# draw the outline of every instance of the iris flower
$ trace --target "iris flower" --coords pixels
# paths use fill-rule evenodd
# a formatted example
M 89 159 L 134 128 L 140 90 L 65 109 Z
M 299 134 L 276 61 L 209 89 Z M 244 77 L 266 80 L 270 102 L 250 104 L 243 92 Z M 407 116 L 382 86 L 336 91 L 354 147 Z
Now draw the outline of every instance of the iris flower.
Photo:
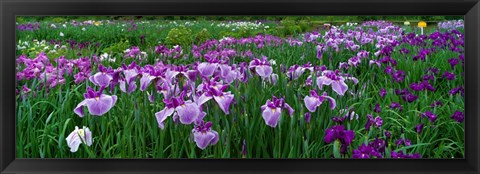
M 256 58 L 250 62 L 249 66 L 249 70 L 250 69 L 263 78 L 267 78 L 268 77 L 272 74 L 273 70 L 269 62 L 265 56 L 264 57 L 263 55 L 261 60 Z
M 282 109 L 287 109 L 289 112 L 290 116 L 292 116 L 294 111 L 287 103 L 285 103 L 283 98 L 277 98 L 273 95 L 272 100 L 268 99 L 266 103 L 266 104 L 261 106 L 262 114 L 262 116 L 266 124 L 271 127 L 275 128 L 279 121 L 282 111 Z
M 218 60 L 214 58 L 205 57 L 205 60 L 206 58 L 208 62 L 203 62 L 198 64 L 197 69 L 199 73 L 202 77 L 211 77 L 214 73 L 218 66 L 219 60 Z
M 115 95 L 109 96 L 111 95 L 102 94 L 103 88 L 99 91 L 94 91 L 91 87 L 87 87 L 87 91 L 88 92 L 84 93 L 85 100 L 84 100 L 78 104 L 74 110 L 75 113 L 81 117 L 83 117 L 84 116 L 83 107 L 86 106 L 88 110 L 91 115 L 100 116 L 101 116 L 109 111 L 115 104 L 117 100 L 117 96 Z
M 201 112 L 199 107 L 197 103 L 193 102 L 190 100 L 184 101 L 183 99 L 186 93 L 182 92 L 179 97 L 173 97 L 170 99 L 164 99 L 165 105 L 166 107 L 162 110 L 156 113 L 155 114 L 159 127 L 159 128 L 164 129 L 164 122 L 168 116 L 172 115 L 175 111 L 178 115 L 179 119 L 182 124 L 190 124 L 197 120 Z
M 458 111 L 455 111 L 453 115 L 452 114 L 451 118 L 460 123 L 462 123 L 464 120 L 464 113 L 457 110 Z
M 217 132 L 213 130 L 211 130 L 212 123 L 210 122 L 205 123 L 202 121 L 197 124 L 195 124 L 195 126 L 193 130 L 192 131 L 193 136 L 197 146 L 198 147 L 203 150 L 204 149 L 209 145 L 215 145 L 218 141 L 219 140 L 219 136 Z
M 316 108 L 322 104 L 326 99 L 330 102 L 330 109 L 334 109 L 336 106 L 336 104 L 335 99 L 329 96 L 328 97 L 326 92 L 324 92 L 320 97 L 318 94 L 315 90 L 311 90 L 310 92 L 310 96 L 306 96 L 304 99 L 305 105 L 310 112 L 315 112 Z
M 230 91 L 228 92 L 224 92 L 224 90 L 230 85 L 225 85 L 220 82 L 216 81 L 220 78 L 218 77 L 214 78 L 213 77 L 210 81 L 204 82 L 197 87 L 197 91 L 198 91 L 202 92 L 201 96 L 196 100 L 198 100 L 197 104 L 201 105 L 209 100 L 213 98 L 218 104 L 221 109 L 225 114 L 229 114 L 229 107 L 232 102 L 234 98 L 234 96 Z
M 317 84 L 320 90 L 322 90 L 323 85 L 331 85 L 333 90 L 338 94 L 342 96 L 344 95 L 348 88 L 347 84 L 345 82 L 346 79 L 353 80 L 355 84 L 359 82 L 358 81 L 356 78 L 352 77 L 345 77 L 341 76 L 338 74 L 338 70 L 334 71 L 326 70 L 322 72 L 322 75 L 317 78 Z
M 68 147 L 70 147 L 70 151 L 72 152 L 76 152 L 81 144 L 84 143 L 88 146 L 91 146 L 92 144 L 92 134 L 88 127 L 83 126 L 83 129 L 79 129 L 78 126 L 76 126 L 74 131 L 69 134 L 66 139 Z
M 333 126 L 325 131 L 326 133 L 324 140 L 326 143 L 330 143 L 338 139 L 343 144 L 348 146 L 349 145 L 352 143 L 355 134 L 353 130 L 346 130 L 345 131 L 344 126 L 340 125 L 335 125 L 337 126 Z
M 369 158 L 374 156 L 378 158 L 380 158 L 382 157 L 380 153 L 378 152 L 372 147 L 368 145 L 366 145 L 362 143 L 362 145 L 357 149 L 353 150 L 352 154 L 352 158 Z
M 98 86 L 103 87 L 108 86 L 113 78 L 111 74 L 113 71 L 111 68 L 111 67 L 107 69 L 102 65 L 100 64 L 98 68 L 100 72 L 98 72 L 94 75 L 89 77 L 89 80 L 94 84 Z

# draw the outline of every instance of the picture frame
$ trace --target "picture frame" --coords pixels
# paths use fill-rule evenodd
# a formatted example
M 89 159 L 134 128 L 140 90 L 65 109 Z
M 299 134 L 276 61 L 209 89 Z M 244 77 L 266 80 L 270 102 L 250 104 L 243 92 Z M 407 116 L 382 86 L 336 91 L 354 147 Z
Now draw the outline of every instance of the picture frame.
M 231 0 L 227 1 L 217 0 L 205 0 L 201 1 L 189 0 L 142 0 L 138 1 L 122 0 L 105 0 L 101 1 L 87 0 L 0 0 L 0 7 L 1 15 L 0 78 L 0 173 L 7 173 L 187 173 L 470 173 L 480 173 L 480 134 L 478 126 L 480 125 L 478 84 L 480 79 L 480 74 L 478 70 L 480 54 L 480 4 L 478 0 L 325 0 Z M 15 60 L 15 17 L 22 15 L 38 15 L 42 16 L 71 15 L 119 15 L 130 16 L 153 15 L 331 15 L 465 15 L 465 21 L 466 76 L 465 86 L 466 94 L 465 125 L 465 159 L 372 159 L 366 160 L 344 159 L 21 159 L 15 158 L 15 103 L 14 98 L 15 70 L 14 66 Z

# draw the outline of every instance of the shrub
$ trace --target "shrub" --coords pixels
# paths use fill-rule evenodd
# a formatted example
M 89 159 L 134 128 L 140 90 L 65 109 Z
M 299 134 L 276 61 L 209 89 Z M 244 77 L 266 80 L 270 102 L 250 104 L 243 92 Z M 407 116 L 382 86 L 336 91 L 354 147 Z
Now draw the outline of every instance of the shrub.
M 172 46 L 174 45 L 178 45 L 185 46 L 192 43 L 192 40 L 191 35 L 192 31 L 189 29 L 182 26 L 183 27 L 173 28 L 168 32 L 166 39 L 166 43 Z
M 210 33 L 209 32 L 206 28 L 203 28 L 202 30 L 198 32 L 195 36 L 195 43 L 202 43 L 212 38 Z

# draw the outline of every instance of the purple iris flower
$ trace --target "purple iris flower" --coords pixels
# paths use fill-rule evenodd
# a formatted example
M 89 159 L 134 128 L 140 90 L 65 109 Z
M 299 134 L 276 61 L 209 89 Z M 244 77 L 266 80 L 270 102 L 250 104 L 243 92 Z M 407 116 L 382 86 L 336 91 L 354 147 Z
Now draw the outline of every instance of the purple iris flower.
M 386 91 L 383 87 L 381 90 L 380 88 L 379 94 L 382 98 L 386 95 Z
M 383 140 L 378 138 L 377 136 L 374 140 L 375 141 L 370 142 L 369 145 L 370 146 L 375 150 L 381 153 L 385 151 L 386 147 L 386 141 Z M 381 158 L 381 155 L 380 156 Z
M 100 64 L 98 68 L 100 72 L 99 72 L 94 75 L 89 77 L 89 80 L 96 85 L 101 87 L 105 87 L 109 85 L 111 80 L 113 79 L 112 75 L 111 75 L 113 72 L 112 68 L 110 66 L 108 69 L 104 67 L 104 66 Z
M 368 145 L 366 145 L 362 143 L 362 145 L 357 149 L 353 150 L 352 154 L 352 158 L 361 158 L 359 159 L 369 158 L 374 156 L 378 158 L 380 158 L 382 157 L 380 153 L 378 152 L 372 147 Z
M 355 56 L 353 57 L 348 60 L 348 64 L 351 66 L 357 67 L 361 62 L 361 59 L 359 57 Z
M 309 123 L 310 123 L 311 119 L 311 113 L 310 112 L 306 112 L 304 116 L 306 122 Z
M 411 146 L 411 142 L 410 140 L 405 138 L 400 138 L 402 139 L 399 139 L 395 142 L 396 146 L 399 146 L 403 144 L 405 146 Z
M 208 146 L 217 144 L 218 140 L 219 140 L 219 136 L 217 132 L 213 130 L 211 130 L 212 123 L 210 122 L 204 123 L 202 120 L 200 123 L 196 123 L 193 130 L 192 131 L 193 136 L 197 146 L 198 147 L 203 150 Z
M 326 99 L 330 102 L 330 109 L 334 109 L 336 106 L 336 104 L 335 99 L 329 96 L 328 97 L 326 92 L 324 92 L 320 97 L 318 94 L 315 90 L 311 90 L 310 92 L 310 96 L 306 96 L 304 99 L 305 105 L 310 112 L 315 112 L 316 108 L 322 104 Z
M 454 69 L 455 65 L 457 65 L 459 62 L 459 60 L 455 58 L 450 58 L 452 59 L 448 59 L 448 63 L 450 64 L 452 69 Z
M 357 53 L 357 57 L 362 58 L 367 58 L 369 56 L 369 52 L 365 50 L 361 50 Z
M 424 89 L 434 92 L 435 90 L 435 89 L 428 81 L 425 81 L 421 82 L 421 83 L 424 88 Z
M 273 95 L 272 100 L 268 99 L 266 103 L 266 104 L 261 106 L 262 114 L 263 120 L 264 118 L 265 123 L 271 127 L 275 128 L 279 121 L 282 111 L 282 109 L 287 109 L 291 117 L 293 114 L 294 110 L 286 103 L 285 102 L 283 98 L 277 98 Z
M 317 84 L 320 90 L 322 89 L 323 85 L 331 85 L 333 90 L 338 94 L 342 96 L 344 95 L 348 88 L 347 84 L 345 82 L 345 78 L 339 75 L 338 74 L 338 70 L 334 72 L 329 70 L 326 70 L 322 72 L 322 76 L 319 76 L 317 79 Z
M 401 104 L 396 102 L 392 102 L 390 106 L 390 108 L 395 109 L 393 108 L 398 108 L 400 112 L 403 110 L 402 105 Z
M 392 75 L 394 70 L 393 69 L 391 66 L 387 66 L 384 70 L 385 73 Z
M 401 70 L 396 71 L 393 75 L 394 81 L 399 82 L 403 82 L 405 76 L 405 72 Z
M 400 51 L 401 54 L 407 54 L 411 51 L 406 48 L 402 48 Z
M 123 92 L 130 93 L 134 91 L 137 87 L 135 80 L 138 75 L 139 75 L 138 71 L 138 67 L 135 62 L 132 62 L 128 67 L 124 64 L 122 65 L 123 67 L 123 72 L 124 76 L 123 79 L 119 79 L 120 87 L 120 88 Z
M 257 74 L 263 78 L 267 78 L 268 77 L 272 74 L 273 70 L 269 62 L 265 56 L 264 57 L 263 55 L 261 60 L 256 58 L 250 62 L 249 67 L 249 69 L 253 71 Z
M 213 75 L 218 66 L 219 60 L 215 59 L 216 58 L 211 58 L 207 56 L 204 58 L 209 61 L 207 62 L 203 62 L 199 64 L 198 63 L 197 69 L 199 73 L 202 77 L 209 77 Z
M 413 94 L 406 89 L 400 90 L 396 89 L 398 90 L 395 91 L 397 95 L 400 95 L 403 100 L 408 102 L 409 103 L 410 103 L 416 100 L 417 98 L 418 100 L 418 96 L 413 95 Z
M 87 91 L 88 92 L 84 93 L 85 100 L 84 100 L 78 104 L 74 110 L 75 113 L 81 117 L 83 117 L 84 116 L 83 107 L 86 106 L 88 110 L 91 115 L 100 116 L 108 112 L 115 104 L 117 100 L 117 96 L 115 95 L 110 96 L 105 94 L 102 94 L 103 88 L 99 91 L 98 92 L 94 91 L 91 87 L 87 87 Z
M 461 93 L 462 97 L 464 94 L 464 87 L 462 86 L 458 86 L 460 87 L 456 87 L 449 91 L 450 96 L 451 95 L 454 95 L 458 93 Z
M 164 127 L 164 122 L 168 116 L 172 115 L 175 111 L 177 115 L 178 114 L 179 119 L 182 124 L 190 124 L 197 120 L 197 119 L 201 113 L 200 108 L 198 104 L 190 100 L 184 101 L 183 99 L 187 92 L 183 91 L 180 95 L 179 97 L 173 97 L 170 99 L 164 99 L 164 102 L 166 107 L 162 110 L 156 113 L 155 114 L 159 126 L 162 130 Z
M 335 125 L 325 131 L 326 135 L 325 134 L 324 140 L 326 143 L 330 143 L 338 139 L 343 144 L 347 146 L 351 144 L 354 138 L 355 134 L 353 130 L 344 130 L 344 126 L 340 125 Z
M 457 110 L 458 111 L 455 111 L 453 115 L 452 114 L 451 118 L 460 123 L 462 123 L 464 120 L 464 113 Z
M 421 91 L 424 90 L 424 87 L 422 83 L 417 83 L 419 84 L 415 83 L 413 83 L 408 86 L 413 90 L 417 91 Z
M 420 124 L 416 126 L 415 125 L 415 129 L 417 133 L 421 133 L 423 129 L 424 125 L 422 122 L 421 124 Z
M 228 115 L 229 113 L 229 107 L 232 102 L 234 98 L 234 96 L 230 91 L 228 92 L 224 92 L 225 89 L 229 87 L 229 85 L 225 85 L 220 82 L 216 82 L 219 78 L 220 77 L 216 77 L 209 80 L 211 81 L 204 82 L 197 87 L 197 91 L 204 92 L 196 99 L 198 104 L 201 105 L 209 100 L 213 98 L 217 102 L 224 113 Z
M 430 111 L 426 111 L 426 112 L 421 114 L 421 118 L 428 117 L 428 118 L 431 122 L 435 122 L 438 117 L 436 116 L 438 115 L 436 115 Z
M 450 80 L 454 80 L 456 77 L 456 75 L 447 71 L 445 71 L 443 75 L 442 76 L 442 77 L 447 79 Z
M 314 68 L 312 67 L 310 63 L 307 64 L 302 66 L 296 65 L 294 65 L 289 68 L 287 73 L 287 77 L 291 79 L 291 80 L 295 80 L 299 78 L 305 71 L 306 70 L 314 71 L 313 70 Z
M 69 147 L 71 152 L 76 152 L 81 144 L 84 143 L 88 146 L 91 146 L 92 144 L 92 134 L 88 127 L 83 126 L 82 130 L 77 127 L 79 126 L 75 126 L 75 130 L 70 133 L 67 137 L 66 139 L 68 147 Z
M 369 62 L 369 66 L 373 65 L 371 64 L 376 64 L 380 69 L 381 66 L 380 61 L 374 60 L 370 60 Z
M 431 74 L 425 74 L 423 77 L 423 79 L 424 81 L 433 80 L 435 79 L 435 76 Z
M 374 118 L 373 117 L 371 114 L 367 114 L 367 122 L 365 126 L 365 128 L 367 131 L 371 129 L 369 128 L 373 125 L 378 128 L 382 126 L 383 124 L 383 119 L 379 116 L 378 116 Z
M 443 106 L 443 102 L 439 100 L 438 100 L 434 102 L 429 106 L 434 107 L 439 106 Z
M 379 104 L 377 102 L 374 109 L 374 112 L 379 113 L 381 112 L 381 109 Z

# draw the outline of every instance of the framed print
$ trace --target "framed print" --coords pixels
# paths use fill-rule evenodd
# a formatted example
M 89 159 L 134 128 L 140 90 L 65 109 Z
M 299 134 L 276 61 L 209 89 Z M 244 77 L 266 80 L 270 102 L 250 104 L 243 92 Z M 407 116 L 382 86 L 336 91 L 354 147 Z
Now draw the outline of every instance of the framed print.
M 478 1 L 346 1 L 191 1 L 187 0 L 175 1 L 33 1 L 1 1 L 1 44 L 0 168 L 3 173 L 281 173 L 478 173 L 478 78 L 479 6 Z

